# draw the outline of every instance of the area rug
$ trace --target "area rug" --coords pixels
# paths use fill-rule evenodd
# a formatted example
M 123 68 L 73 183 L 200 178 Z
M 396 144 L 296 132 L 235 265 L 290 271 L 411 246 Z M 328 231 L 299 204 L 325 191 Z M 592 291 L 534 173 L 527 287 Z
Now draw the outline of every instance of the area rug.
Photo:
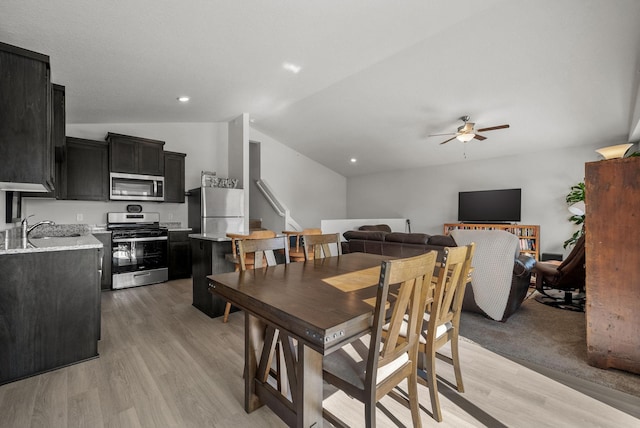
M 587 362 L 586 329 L 585 313 L 559 309 L 543 304 L 530 297 L 522 305 L 520 309 L 504 322 L 498 322 L 477 314 L 463 312 L 461 318 L 461 336 L 505 357 L 528 362 L 565 374 L 586 380 L 636 396 L 640 398 L 640 375 L 613 369 L 604 370 L 590 366 Z

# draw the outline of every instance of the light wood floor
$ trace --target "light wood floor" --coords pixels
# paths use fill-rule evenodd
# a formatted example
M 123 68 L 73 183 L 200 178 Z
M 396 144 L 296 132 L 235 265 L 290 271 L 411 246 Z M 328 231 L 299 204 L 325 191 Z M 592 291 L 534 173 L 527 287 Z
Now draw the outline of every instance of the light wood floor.
M 220 319 L 211 319 L 191 306 L 191 280 L 178 280 L 162 284 L 104 293 L 102 297 L 103 330 L 99 358 L 30 378 L 0 386 L 0 427 L 280 427 L 285 425 L 265 406 L 250 415 L 243 411 L 243 312 L 232 313 L 228 324 L 223 324 Z M 427 387 L 420 386 L 420 399 L 423 409 L 423 425 L 445 427 L 485 426 L 494 427 L 625 427 L 640 426 L 640 420 L 514 362 L 498 356 L 473 343 L 461 342 L 463 376 L 466 392 L 460 395 L 445 383 L 453 379 L 453 372 L 447 365 L 442 365 L 441 401 L 444 421 L 438 425 L 429 415 L 430 405 Z M 326 388 L 325 406 L 351 426 L 362 426 L 362 405 L 342 394 Z M 379 427 L 411 426 L 410 411 L 390 397 L 385 397 L 378 408 L 377 417 Z

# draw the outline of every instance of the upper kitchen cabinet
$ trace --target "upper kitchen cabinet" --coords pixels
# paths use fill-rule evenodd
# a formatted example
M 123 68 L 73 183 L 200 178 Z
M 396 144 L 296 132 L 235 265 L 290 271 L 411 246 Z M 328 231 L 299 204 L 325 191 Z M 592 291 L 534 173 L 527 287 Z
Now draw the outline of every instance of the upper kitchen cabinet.
M 66 107 L 65 90 L 65 86 L 52 84 L 52 113 L 53 117 L 51 137 L 54 150 L 55 168 L 55 190 L 48 192 L 29 193 L 27 196 L 32 197 L 41 197 L 61 199 L 65 199 L 66 195 L 66 169 L 65 160 L 66 156 L 65 141 Z
M 185 203 L 185 160 L 186 154 L 174 152 L 165 151 L 164 156 L 165 196 L 164 202 Z
M 108 133 L 107 140 L 110 145 L 110 171 L 115 172 L 148 175 L 159 176 L 164 176 L 164 160 L 163 141 L 154 140 L 112 133 Z
M 104 141 L 96 141 L 70 137 L 66 137 L 66 158 L 65 167 L 66 181 L 66 192 L 65 199 L 74 200 L 86 200 L 105 201 L 109 199 L 109 184 L 108 180 L 109 174 L 108 167 L 109 151 L 108 143 Z
M 52 92 L 49 60 L 48 56 L 6 44 L 0 42 L 0 190 L 10 190 L 38 192 L 55 190 L 54 150 L 51 135 L 52 111 L 51 104 Z

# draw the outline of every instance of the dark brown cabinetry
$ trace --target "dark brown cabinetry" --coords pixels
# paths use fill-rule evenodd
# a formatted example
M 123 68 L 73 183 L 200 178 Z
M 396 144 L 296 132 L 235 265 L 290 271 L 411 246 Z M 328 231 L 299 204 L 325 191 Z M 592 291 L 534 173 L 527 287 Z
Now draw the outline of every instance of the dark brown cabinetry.
M 191 275 L 192 268 L 191 263 L 191 253 L 190 242 L 188 237 L 189 231 L 169 231 L 168 238 L 168 275 L 169 279 L 189 278 Z
M 159 176 L 164 176 L 164 155 L 163 150 L 164 142 L 155 140 L 112 133 L 108 133 L 107 137 L 110 147 L 110 171 L 115 172 Z
M 0 45 L 0 189 L 38 191 L 50 191 L 54 190 L 54 158 L 51 134 L 51 91 L 49 57 L 44 55 L 2 43 Z
M 164 202 L 185 203 L 185 160 L 186 154 L 166 151 L 164 153 L 164 161 L 165 165 L 164 169 L 165 183 L 164 191 L 165 189 Z
M 640 241 L 637 236 L 638 216 L 640 209 L 640 156 L 587 163 L 585 169 L 585 192 L 586 214 L 585 218 L 586 294 L 587 355 L 589 364 L 602 368 L 615 368 L 640 374 L 640 351 L 638 331 L 640 331 L 640 312 L 637 305 L 640 300 L 640 270 L 637 265 L 640 258 Z
M 1 316 L 0 341 L 0 384 L 8 382 L 98 356 L 97 346 L 99 337 L 100 297 L 98 278 L 98 249 L 92 248 L 64 251 L 57 251 L 2 255 L 0 266 L 0 311 Z
M 191 244 L 192 268 L 193 306 L 209 316 L 214 317 L 223 316 L 226 304 L 226 300 L 209 292 L 208 285 L 207 275 L 234 271 L 235 267 L 233 263 L 228 262 L 225 258 L 225 255 L 231 252 L 231 241 L 213 241 L 205 239 L 190 238 Z
M 97 239 L 103 244 L 103 250 L 101 254 L 102 258 L 102 265 L 101 286 L 101 290 L 111 290 L 112 288 L 112 236 L 111 232 L 105 232 L 103 233 L 95 233 L 94 236 Z
M 71 137 L 66 137 L 66 195 L 65 199 L 78 200 L 89 200 L 104 201 L 108 200 L 108 179 L 109 175 L 108 166 L 108 143 L 101 141 L 88 140 Z
M 65 86 L 54 84 L 52 86 L 52 128 L 51 137 L 54 150 L 55 172 L 55 190 L 48 192 L 43 192 L 29 193 L 24 196 L 32 197 L 40 197 L 60 199 L 65 199 L 66 193 L 66 167 L 65 160 L 66 158 L 65 139 L 66 109 Z

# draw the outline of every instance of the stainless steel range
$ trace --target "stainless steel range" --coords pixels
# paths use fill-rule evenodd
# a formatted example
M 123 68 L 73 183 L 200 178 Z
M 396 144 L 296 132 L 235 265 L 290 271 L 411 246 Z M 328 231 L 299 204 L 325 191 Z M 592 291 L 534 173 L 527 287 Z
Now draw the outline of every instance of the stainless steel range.
M 107 216 L 107 228 L 112 231 L 112 257 L 113 289 L 119 289 L 168 281 L 167 255 L 168 233 L 167 229 L 159 226 L 160 213 L 131 213 L 109 212 Z

